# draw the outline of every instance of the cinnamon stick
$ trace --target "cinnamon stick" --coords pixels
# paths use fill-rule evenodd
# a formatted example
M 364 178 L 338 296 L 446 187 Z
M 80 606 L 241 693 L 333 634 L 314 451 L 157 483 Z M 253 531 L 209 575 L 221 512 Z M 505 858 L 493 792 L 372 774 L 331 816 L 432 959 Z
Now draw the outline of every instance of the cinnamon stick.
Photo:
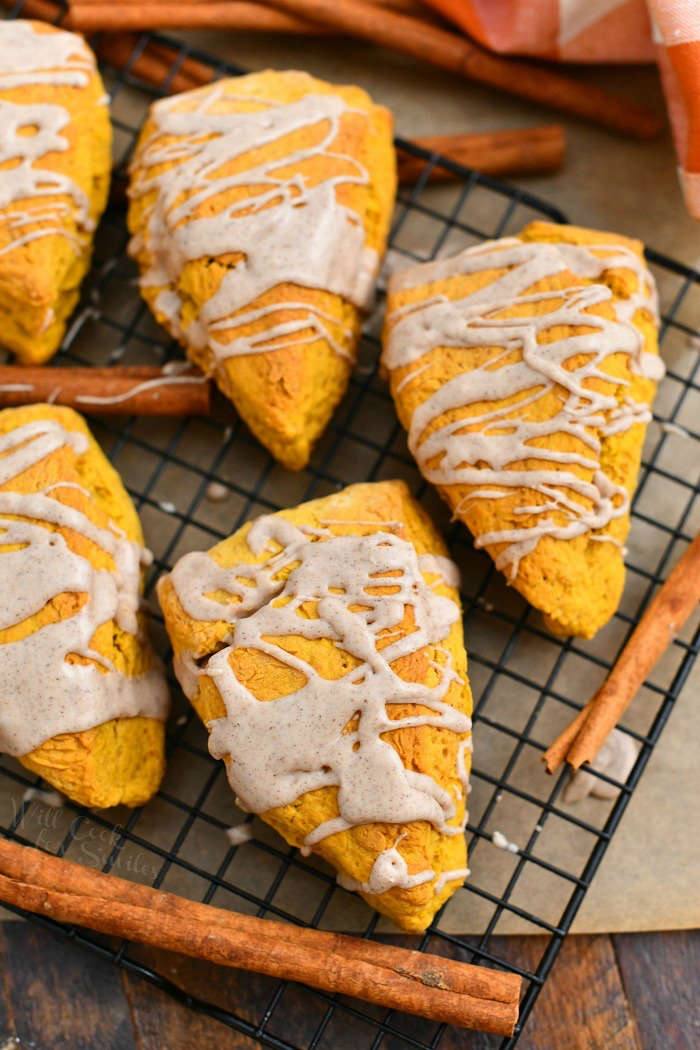
M 428 8 L 419 0 L 366 0 L 374 6 L 383 7 L 419 16 L 434 17 L 433 10 Z M 79 5 L 104 6 L 106 0 L 69 0 L 69 6 Z M 147 0 L 151 5 L 172 6 L 173 0 Z M 187 0 L 191 4 L 206 4 L 210 5 L 223 2 L 220 0 Z M 119 0 L 120 4 L 137 5 L 142 4 L 143 0 Z M 265 4 L 271 0 L 251 0 L 252 2 Z
M 199 3 L 194 0 L 180 0 L 170 3 L 150 2 L 135 4 L 120 0 L 114 3 L 71 3 L 65 24 L 71 29 L 85 33 L 156 29 L 216 29 L 231 28 L 254 31 L 268 31 L 307 35 L 324 33 L 323 27 L 295 15 L 256 1 L 246 0 L 222 0 L 210 3 Z
M 615 726 L 654 666 L 700 601 L 700 532 L 679 560 L 666 581 L 650 603 L 605 682 L 592 699 L 543 756 L 548 772 L 552 774 L 565 759 L 576 770 L 584 763 L 593 761 L 604 741 Z
M 25 18 L 34 18 L 47 21 L 54 22 L 62 12 L 63 8 L 54 0 L 25 0 L 22 6 L 21 15 Z M 15 7 L 15 0 L 2 0 L 2 6 L 8 9 Z
M 663 121 L 649 108 L 568 77 L 544 67 L 491 54 L 463 36 L 444 29 L 426 20 L 364 0 L 271 0 L 267 3 L 253 3 L 246 0 L 214 0 L 210 3 L 198 3 L 194 0 L 171 4 L 164 2 L 148 4 L 91 2 L 71 3 L 70 14 L 73 27 L 87 31 L 167 27 L 165 22 L 147 20 L 169 17 L 168 26 L 193 27 L 187 17 L 206 19 L 206 24 L 218 29 L 228 24 L 240 28 L 280 28 L 282 24 L 277 16 L 284 15 L 291 32 L 301 32 L 300 23 L 306 23 L 306 32 L 319 32 L 321 26 L 382 44 L 394 50 L 417 57 L 466 77 L 562 110 L 634 137 L 647 138 L 660 133 Z M 26 0 L 23 11 L 29 17 L 55 19 L 61 8 L 48 0 Z M 229 22 L 220 20 L 224 6 L 230 11 Z M 3 6 L 12 7 L 12 0 L 0 0 Z M 180 84 L 172 90 L 188 90 Z
M 562 165 L 565 154 L 565 134 L 561 124 L 539 127 L 498 131 L 422 137 L 414 140 L 415 144 L 478 171 L 492 175 L 509 175 L 553 171 Z M 173 73 L 178 50 L 158 42 L 150 42 L 142 54 L 131 62 L 131 56 L 139 38 L 134 34 L 111 34 L 100 38 L 97 44 L 98 57 L 117 68 L 129 67 L 132 73 L 149 83 L 161 87 L 167 83 L 169 92 L 175 93 L 192 89 L 213 81 L 213 69 L 202 62 L 187 56 Z M 425 167 L 425 160 L 398 150 L 398 178 L 405 183 L 415 182 Z M 431 181 L 448 181 L 458 177 L 448 169 L 436 166 L 431 173 Z
M 99 59 L 117 69 L 128 69 L 132 75 L 158 88 L 166 87 L 169 94 L 184 92 L 211 82 L 214 78 L 214 69 L 189 55 L 179 62 L 177 49 L 151 40 L 142 51 L 134 57 L 134 51 L 140 38 L 137 33 L 117 33 L 100 36 L 95 42 L 95 50 Z
M 567 112 L 634 137 L 647 138 L 658 134 L 663 126 L 661 120 L 649 108 L 561 74 L 543 66 L 502 57 L 484 50 L 466 37 L 426 23 L 402 13 L 374 7 L 365 0 L 274 0 L 274 6 L 296 15 L 425 61 L 470 79 Z
M 510 1036 L 516 1023 L 521 982 L 519 976 L 343 935 L 323 932 L 217 909 L 88 868 L 0 838 L 0 900 L 59 921 L 77 923 L 106 934 L 119 936 L 220 964 L 302 982 L 330 993 L 344 994 L 435 1020 Z
M 90 411 L 107 414 L 163 416 L 209 415 L 212 383 L 198 372 L 189 372 L 170 374 L 159 368 L 135 366 L 96 368 L 58 368 L 23 366 L 0 366 L 0 407 L 5 407 L 44 402 L 66 405 L 81 411 Z
M 492 175 L 509 175 L 553 171 L 563 164 L 566 149 L 564 129 L 560 124 L 530 128 L 422 137 L 412 140 L 418 146 L 478 171 Z M 167 81 L 169 92 L 175 93 L 192 89 L 211 82 L 213 78 L 213 69 L 202 62 L 187 56 L 171 77 L 177 57 L 177 50 L 161 43 L 150 42 L 142 54 L 130 64 L 131 73 L 156 86 L 163 86 Z M 101 38 L 96 46 L 99 57 L 117 68 L 123 68 L 129 63 L 138 39 L 137 35 L 111 34 Z M 405 184 L 415 182 L 425 167 L 425 161 L 398 149 L 398 179 Z M 436 166 L 431 173 L 431 181 L 448 181 L 458 177 L 448 169 Z
M 565 135 L 561 125 L 510 130 L 422 137 L 411 140 L 422 148 L 470 168 L 489 175 L 508 175 L 554 171 L 561 167 L 565 154 Z M 426 160 L 404 152 L 399 147 L 398 156 L 399 181 L 413 184 L 425 169 Z M 441 181 L 454 179 L 455 175 L 448 169 L 438 165 L 431 171 L 430 180 Z

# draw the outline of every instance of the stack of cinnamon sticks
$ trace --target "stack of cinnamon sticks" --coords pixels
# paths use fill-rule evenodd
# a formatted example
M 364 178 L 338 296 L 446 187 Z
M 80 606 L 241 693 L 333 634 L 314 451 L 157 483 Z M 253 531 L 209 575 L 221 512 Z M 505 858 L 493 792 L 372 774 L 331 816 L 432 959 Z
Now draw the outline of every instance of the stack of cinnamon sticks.
M 540 65 L 502 57 L 488 52 L 463 35 L 446 28 L 419 0 L 146 0 L 69 0 L 68 26 L 85 33 L 151 29 L 226 28 L 262 30 L 314 35 L 326 32 L 338 32 L 387 47 L 479 83 L 520 96 L 638 138 L 650 137 L 661 131 L 662 121 L 650 109 Z M 34 0 L 43 6 L 49 0 Z
M 552 172 L 558 170 L 564 162 L 566 148 L 564 131 L 560 124 L 524 128 L 432 136 L 413 140 L 421 149 L 487 175 L 506 176 Z M 121 32 L 100 34 L 94 43 L 99 59 L 117 69 L 128 69 L 132 75 L 172 94 L 187 91 L 211 82 L 214 77 L 213 66 L 187 55 L 181 62 L 177 48 L 155 40 L 142 47 L 137 32 Z M 416 182 L 426 167 L 425 160 L 398 149 L 398 179 L 405 184 Z M 52 21 L 58 17 L 60 9 L 54 0 L 26 0 L 22 14 Z M 253 28 L 261 29 L 269 16 L 264 4 L 233 5 L 254 9 Z M 453 180 L 460 177 L 446 167 L 435 166 L 430 173 L 431 182 Z M 407 9 L 415 0 L 381 0 L 388 5 Z M 133 12 L 143 12 L 143 6 L 124 0 Z M 195 0 L 195 7 L 211 8 L 210 0 Z M 10 8 L 14 0 L 0 0 L 1 5 Z M 154 5 L 160 9 L 167 6 L 164 0 Z M 115 186 L 117 195 L 123 194 L 124 187 Z M 98 4 L 90 2 L 91 11 L 98 9 Z M 240 27 L 248 24 L 241 18 Z
M 51 919 L 78 924 L 102 932 L 225 965 L 305 983 L 330 993 L 343 994 L 447 1023 L 506 1036 L 512 1035 L 518 1018 L 521 980 L 517 975 L 369 941 L 225 911 L 79 865 L 0 838 L 0 900 Z
M 217 29 L 221 28 L 317 35 L 333 33 L 333 28 L 277 6 L 275 0 L 144 0 L 118 0 L 114 4 L 104 0 L 69 0 L 69 19 L 72 27 L 85 32 L 156 28 L 161 29 L 176 28 Z M 366 0 L 372 6 L 404 14 L 423 22 L 434 24 L 442 21 L 418 0 Z

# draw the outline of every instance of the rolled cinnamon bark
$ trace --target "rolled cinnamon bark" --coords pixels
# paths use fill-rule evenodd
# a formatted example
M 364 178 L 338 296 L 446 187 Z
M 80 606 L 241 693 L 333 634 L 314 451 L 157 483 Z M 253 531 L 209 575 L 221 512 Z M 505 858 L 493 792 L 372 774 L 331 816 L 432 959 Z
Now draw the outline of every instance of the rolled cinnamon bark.
M 305 983 L 331 993 L 345 994 L 440 1021 L 502 1035 L 511 1035 L 517 1021 L 521 981 L 518 976 L 343 935 L 322 932 L 221 910 L 90 869 L 0 838 L 0 900 L 60 921 L 77 923 L 92 929 L 214 962 Z
M 464 36 L 425 23 L 404 13 L 378 9 L 364 0 L 274 0 L 274 6 L 296 15 L 425 61 L 465 77 L 567 112 L 634 137 L 647 138 L 660 133 L 663 123 L 650 109 L 635 102 L 620 98 L 606 91 L 568 77 L 543 66 L 505 58 L 486 51 Z
M 0 408 L 42 402 L 69 406 L 79 411 L 90 411 L 107 414 L 163 416 L 209 415 L 212 384 L 207 378 L 192 370 L 174 374 L 153 367 L 63 368 L 12 366 L 0 366 Z
M 565 153 L 565 135 L 561 125 L 548 126 L 508 130 L 422 137 L 412 140 L 418 146 L 474 170 L 491 175 L 509 175 L 555 171 L 563 164 Z M 425 169 L 426 160 L 398 151 L 398 173 L 400 182 L 414 183 Z M 431 172 L 430 181 L 446 181 L 456 178 L 453 172 L 438 165 Z
M 72 29 L 84 33 L 158 29 L 213 29 L 232 28 L 251 31 L 267 31 L 307 35 L 323 34 L 329 32 L 324 27 L 287 12 L 276 9 L 264 3 L 245 0 L 221 0 L 209 3 L 199 3 L 194 0 L 178 0 L 168 3 L 161 2 L 131 3 L 126 0 L 114 2 L 84 2 L 70 3 L 66 25 Z
M 164 1 L 149 4 L 88 2 L 84 0 L 69 7 L 72 27 L 88 32 L 101 30 L 118 31 L 179 25 L 184 28 L 199 24 L 220 28 L 225 27 L 280 29 L 283 24 L 292 32 L 318 33 L 322 27 L 356 36 L 418 58 L 466 77 L 562 110 L 637 138 L 652 137 L 661 131 L 664 122 L 649 108 L 537 65 L 505 58 L 485 51 L 467 38 L 404 11 L 379 6 L 379 0 L 272 0 L 264 4 L 245 0 L 214 0 L 210 3 L 198 3 L 194 0 L 174 4 Z M 49 0 L 26 0 L 23 10 L 28 17 L 55 19 L 61 8 Z M 12 7 L 12 0 L 0 0 L 3 6 Z M 189 17 L 206 20 L 201 23 L 188 22 Z M 224 7 L 229 11 L 228 20 L 222 16 Z M 180 85 L 175 90 L 188 90 Z
M 651 670 L 700 601 L 700 534 L 698 534 L 677 563 L 666 581 L 650 603 L 606 680 L 593 698 L 545 753 L 543 757 L 548 773 L 553 773 L 564 759 L 576 770 L 584 763 L 593 761 L 604 741 L 615 726 Z
M 61 13 L 62 9 L 59 4 L 51 0 L 27 0 L 23 3 L 21 12 L 23 17 L 41 19 L 47 21 L 55 21 Z M 15 0 L 2 0 L 2 6 L 8 9 L 15 7 Z

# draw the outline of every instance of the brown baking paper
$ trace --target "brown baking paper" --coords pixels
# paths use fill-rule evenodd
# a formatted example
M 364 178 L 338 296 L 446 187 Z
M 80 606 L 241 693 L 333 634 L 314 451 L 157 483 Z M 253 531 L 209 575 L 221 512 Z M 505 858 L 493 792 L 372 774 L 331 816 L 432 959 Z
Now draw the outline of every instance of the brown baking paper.
M 700 869 L 700 770 L 694 742 L 700 739 L 700 707 L 695 701 L 700 680 L 700 667 L 690 677 L 573 926 L 577 932 L 686 928 L 700 925 L 697 873 Z M 357 81 L 396 113 L 398 132 L 412 135 L 518 126 L 543 120 L 530 106 L 356 43 L 328 44 L 283 38 L 192 36 L 194 41 L 250 68 L 302 68 L 337 82 Z M 690 263 L 698 255 L 697 228 L 690 226 L 682 208 L 669 142 L 635 144 L 586 125 L 565 121 L 571 159 L 564 174 L 530 179 L 527 187 L 558 204 L 575 221 L 638 236 Z M 521 857 L 492 844 L 493 831 L 563 872 L 582 877 L 595 837 L 540 808 L 557 781 L 545 773 L 538 748 L 526 743 L 511 767 L 508 783 L 533 802 L 475 776 L 469 809 L 474 826 L 488 813 L 470 859 L 471 885 L 496 898 L 502 897 Z M 148 843 L 170 851 L 212 771 L 205 757 L 178 749 L 168 767 L 162 797 L 144 808 L 130 831 L 139 841 L 124 843 L 116 832 L 89 819 L 77 824 L 69 807 L 54 808 L 37 798 L 28 805 L 19 832 L 46 849 L 56 850 L 70 830 L 75 835 L 66 855 L 75 861 L 102 867 L 116 848 L 115 873 L 149 883 L 163 868 L 163 858 Z M 470 667 L 475 699 L 488 693 L 483 715 L 546 746 L 569 721 L 572 709 L 547 695 L 535 720 L 527 726 L 560 653 L 532 613 L 510 652 L 509 669 L 537 683 L 534 689 L 502 674 L 492 683 L 490 667 L 473 658 Z M 255 840 L 239 846 L 223 877 L 258 897 L 270 893 L 270 905 L 311 920 L 328 884 L 294 863 L 275 892 L 274 878 L 289 848 L 257 818 L 252 824 Z M 180 858 L 214 876 L 231 847 L 222 827 L 241 822 L 222 770 L 202 803 L 202 814 L 191 821 L 179 852 Z M 629 539 L 629 563 L 654 570 L 667 544 L 667 534 L 652 525 L 655 519 L 676 526 L 688 493 L 655 475 L 645 487 L 641 508 L 652 523 L 636 522 Z M 142 512 L 147 541 L 157 553 L 166 547 L 182 513 L 186 513 L 199 477 L 173 463 L 161 473 Z M 577 644 L 549 685 L 559 695 L 581 704 L 595 692 L 604 672 L 584 656 L 588 652 L 609 660 L 625 637 L 625 624 L 615 619 L 591 642 Z M 497 613 L 522 614 L 525 604 L 496 577 L 466 624 L 467 646 L 483 659 L 497 661 L 512 628 Z M 575 883 L 528 860 L 507 902 L 556 926 Z M 441 929 L 462 934 L 482 934 L 496 910 L 489 897 L 460 889 L 442 914 Z M 480 722 L 475 729 L 475 768 L 497 781 L 512 756 L 516 737 Z M 357 896 L 336 890 L 321 925 L 350 931 L 364 929 L 372 913 Z M 691 482 L 698 480 L 698 446 L 677 433 L 668 433 L 659 465 Z M 310 476 L 290 474 L 273 469 L 261 494 L 289 506 L 303 498 Z M 128 443 L 115 460 L 127 484 L 140 491 L 158 461 Z M 228 457 L 217 469 L 219 477 L 250 485 L 266 459 L 261 449 L 246 444 L 244 457 Z M 215 434 L 203 425 L 192 424 L 178 454 L 204 467 L 215 458 Z M 363 458 L 362 447 L 342 443 L 330 469 L 347 483 L 364 479 L 374 460 Z M 425 255 L 435 242 L 435 223 L 414 214 L 404 224 L 398 246 Z M 227 533 L 245 503 L 234 493 L 224 503 L 201 502 L 197 520 Z M 468 222 L 483 230 L 492 229 L 506 202 L 477 189 L 470 196 Z M 369 395 L 361 419 L 365 435 L 384 443 L 393 425 L 386 404 Z M 671 332 L 664 353 L 667 364 L 684 376 L 694 365 L 698 350 L 683 332 Z M 164 873 L 163 888 L 202 899 L 210 882 L 174 864 Z M 624 720 L 641 734 L 649 731 L 660 702 L 660 694 L 642 689 Z M 597 828 L 604 828 L 613 802 L 591 798 L 570 806 L 561 802 L 561 790 L 556 806 Z M 487 565 L 486 558 L 472 556 L 468 540 L 459 553 L 466 595 L 475 595 Z M 80 334 L 98 364 L 109 356 L 111 334 L 88 323 Z M 538 933 L 542 928 L 506 909 L 495 923 L 494 933 Z M 134 434 L 165 448 L 177 423 L 136 423 Z M 646 590 L 647 579 L 630 572 L 621 610 L 633 615 Z M 170 558 L 212 544 L 212 535 L 189 525 Z M 667 688 L 683 654 L 674 646 L 655 669 L 651 680 Z M 646 101 L 658 92 L 653 73 L 634 69 L 629 90 Z M 6 824 L 17 814 L 24 788 L 0 792 L 0 819 Z M 254 913 L 258 906 L 219 888 L 212 903 Z M 120 118 L 132 121 L 142 102 L 123 90 L 114 103 Z M 667 379 L 654 409 L 665 418 L 679 390 Z M 456 251 L 477 238 L 456 230 L 441 247 L 444 254 Z M 681 318 L 689 325 L 700 325 L 700 295 L 682 307 Z M 429 191 L 442 210 L 453 206 L 458 189 L 447 187 Z M 685 403 L 677 422 L 697 426 L 697 395 Z M 379 477 L 404 476 L 417 485 L 417 475 L 388 460 Z M 206 749 L 204 729 L 194 721 L 185 738 L 197 748 Z M 514 232 L 534 215 L 519 207 L 505 231 Z M 615 71 L 581 73 L 614 88 Z M 444 529 L 449 524 L 436 496 L 426 501 Z M 122 826 L 130 817 L 128 811 L 109 811 L 104 818 Z M 660 288 L 667 303 L 679 286 L 666 276 Z M 700 528 L 699 511 L 682 524 L 687 536 Z M 647 449 L 659 439 L 658 424 L 650 424 Z M 114 438 L 97 427 L 95 433 L 108 450 Z M 133 310 L 133 293 L 124 292 L 125 319 Z M 303 863 L 332 877 L 331 871 L 311 858 Z M 246 513 L 252 518 L 267 508 L 256 503 Z M 173 721 L 186 709 L 180 697 Z M 157 335 L 147 320 L 140 327 Z M 110 309 L 122 309 L 117 295 Z M 694 622 L 682 634 L 689 640 Z

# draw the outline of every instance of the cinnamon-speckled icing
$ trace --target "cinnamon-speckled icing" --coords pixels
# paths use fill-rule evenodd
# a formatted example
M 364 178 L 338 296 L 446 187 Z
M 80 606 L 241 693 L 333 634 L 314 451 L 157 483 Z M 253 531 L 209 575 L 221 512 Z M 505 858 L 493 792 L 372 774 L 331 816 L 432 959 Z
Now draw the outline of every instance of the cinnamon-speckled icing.
M 62 133 L 72 118 L 66 107 L 54 102 L 18 102 L 0 98 L 0 223 L 8 232 L 9 240 L 0 250 L 0 255 L 42 237 L 57 233 L 81 246 L 94 226 L 86 194 L 69 176 L 42 165 L 42 160 L 49 154 L 66 151 L 69 147 L 68 139 Z M 11 20 L 0 23 L 0 97 L 6 90 L 40 84 L 50 87 L 86 88 L 95 67 L 94 56 L 81 37 L 65 31 L 41 32 L 29 21 Z M 73 214 L 77 227 L 77 233 L 66 228 L 66 217 Z M 20 201 L 25 202 L 22 208 L 8 207 Z M 69 197 L 70 201 L 57 201 L 56 196 Z
M 174 335 L 191 346 L 209 347 L 218 363 L 235 355 L 267 352 L 283 336 L 286 345 L 308 343 L 321 336 L 340 354 L 348 356 L 331 331 L 338 321 L 308 302 L 295 303 L 284 299 L 244 311 L 263 294 L 285 283 L 332 292 L 363 308 L 372 296 L 378 265 L 377 253 L 367 247 L 362 217 L 341 201 L 338 191 L 345 185 L 369 183 L 368 171 L 354 158 L 333 148 L 343 114 L 353 112 L 367 120 L 367 113 L 351 109 L 338 95 L 309 94 L 289 104 L 237 94 L 229 81 L 196 93 L 197 105 L 183 110 L 181 97 L 159 100 L 151 109 L 153 131 L 139 146 L 134 158 L 130 194 L 134 199 L 158 191 L 147 215 L 147 230 L 133 239 L 130 251 L 138 255 L 145 237 L 153 262 L 141 279 L 142 287 L 161 288 L 154 309 L 165 316 Z M 183 320 L 184 301 L 177 287 L 185 264 L 209 256 L 235 258 L 218 286 L 194 319 Z M 314 125 L 323 130 L 314 144 L 279 155 L 279 150 L 243 171 L 222 173 L 229 162 Z M 334 159 L 334 173 L 312 185 L 300 169 L 325 156 Z M 234 336 L 237 329 L 268 316 L 270 325 L 255 335 Z M 239 187 L 252 190 L 219 210 L 215 199 Z M 301 320 L 274 321 L 279 310 L 303 309 Z M 247 112 L 223 111 L 222 102 L 240 102 L 257 108 Z
M 514 488 L 530 489 L 538 498 L 517 512 L 537 519 L 519 528 L 496 529 L 476 537 L 477 547 L 503 544 L 495 564 L 515 578 L 521 558 L 532 551 L 544 535 L 566 540 L 591 531 L 597 539 L 609 538 L 599 533 L 615 518 L 628 514 L 629 494 L 606 474 L 600 463 L 601 435 L 619 434 L 651 419 L 649 404 L 628 398 L 620 405 L 614 394 L 593 389 L 590 379 L 610 380 L 603 368 L 611 354 L 628 354 L 630 370 L 656 382 L 665 374 L 660 357 L 644 351 L 642 334 L 632 320 L 639 309 L 656 315 L 656 296 L 653 279 L 639 257 L 626 246 L 605 244 L 586 246 L 506 238 L 467 249 L 458 255 L 394 274 L 389 283 L 390 292 L 497 269 L 505 271 L 468 296 L 455 300 L 440 292 L 395 310 L 389 316 L 382 362 L 390 371 L 418 364 L 401 379 L 401 388 L 415 381 L 429 363 L 422 360 L 438 347 L 464 348 L 466 362 L 471 348 L 492 347 L 503 349 L 482 365 L 456 375 L 432 391 L 413 413 L 408 434 L 409 446 L 424 476 L 434 484 L 475 486 L 467 500 L 503 498 Z M 532 293 L 531 287 L 566 270 L 586 280 L 596 282 L 605 270 L 621 266 L 637 275 L 637 289 L 626 299 L 616 298 L 604 283 L 587 283 Z M 549 419 L 529 419 L 512 415 L 513 407 L 492 407 L 494 402 L 517 397 L 521 411 L 555 388 L 561 392 L 561 409 Z M 566 434 L 585 446 L 585 451 L 554 447 L 548 440 Z M 538 337 L 557 325 L 575 333 L 541 343 Z M 587 312 L 603 302 L 612 305 L 612 319 Z M 548 461 L 541 469 L 524 467 L 523 460 Z M 518 316 L 499 317 L 499 311 L 519 307 Z M 460 410 L 483 404 L 482 411 L 466 416 Z M 457 417 L 435 426 L 440 416 L 457 411 Z M 574 356 L 583 355 L 576 367 L 568 366 Z M 550 517 L 552 511 L 565 518 L 563 523 Z M 582 477 L 577 468 L 584 468 L 590 479 Z
M 230 630 L 225 646 L 204 661 L 180 658 L 175 667 L 186 694 L 195 696 L 201 675 L 212 677 L 226 707 L 226 716 L 210 723 L 210 752 L 216 757 L 231 756 L 227 772 L 239 806 L 257 814 L 291 803 L 307 792 L 332 785 L 338 789 L 338 816 L 317 826 L 304 841 L 307 849 L 333 833 L 375 822 L 403 824 L 424 819 L 445 835 L 462 835 L 466 819 L 454 822 L 468 786 L 463 750 L 470 746 L 470 719 L 445 700 L 450 684 L 457 679 L 448 651 L 440 648 L 460 614 L 456 602 L 437 593 L 424 579 L 423 571 L 454 582 L 456 570 L 449 560 L 418 555 L 412 544 L 388 531 L 334 536 L 328 528 L 299 527 L 274 515 L 257 520 L 246 536 L 252 555 L 266 560 L 225 568 L 204 553 L 185 554 L 169 576 L 183 610 L 196 620 L 229 622 Z M 389 730 L 429 724 L 461 735 L 456 774 L 459 785 L 455 797 L 427 775 L 405 768 L 397 751 L 383 737 Z M 237 678 L 229 656 L 240 647 L 266 653 L 305 675 L 305 684 L 291 694 L 261 703 Z M 329 683 L 307 662 L 275 644 L 275 638 L 292 634 L 311 640 L 330 639 L 358 663 L 342 677 Z M 397 845 L 377 856 L 368 883 L 351 887 L 379 894 L 393 886 L 407 888 L 437 878 L 431 869 L 409 876 Z M 434 685 L 403 680 L 394 670 L 395 661 L 432 645 L 441 655 L 432 665 L 436 673 Z M 400 718 L 389 717 L 391 704 L 417 704 L 427 712 Z M 442 876 L 440 886 L 467 873 L 461 869 Z M 415 626 L 408 634 L 403 624 L 408 607 Z M 208 596 L 222 591 L 231 597 L 227 603 Z M 315 619 L 303 614 L 313 606 Z
M 11 486 L 0 491 L 0 568 L 3 598 L 0 608 L 0 631 L 11 629 L 38 613 L 61 594 L 85 595 L 85 600 L 74 613 L 0 645 L 0 751 L 23 756 L 57 734 L 79 732 L 118 717 L 141 715 L 164 719 L 167 709 L 167 686 L 159 669 L 136 676 L 126 676 L 90 645 L 96 630 L 111 619 L 124 632 L 138 634 L 137 616 L 141 564 L 147 564 L 151 555 L 137 544 L 127 539 L 116 526 L 98 527 L 81 511 L 60 501 L 59 493 L 67 488 L 81 488 L 73 482 L 58 482 L 39 492 L 13 491 L 12 483 L 29 468 L 65 445 L 81 455 L 89 445 L 85 435 L 68 431 L 54 420 L 35 420 L 0 436 L 0 486 Z M 98 569 L 69 545 L 59 528 L 80 534 L 111 557 L 113 569 Z M 70 655 L 81 656 L 90 662 L 70 662 Z

